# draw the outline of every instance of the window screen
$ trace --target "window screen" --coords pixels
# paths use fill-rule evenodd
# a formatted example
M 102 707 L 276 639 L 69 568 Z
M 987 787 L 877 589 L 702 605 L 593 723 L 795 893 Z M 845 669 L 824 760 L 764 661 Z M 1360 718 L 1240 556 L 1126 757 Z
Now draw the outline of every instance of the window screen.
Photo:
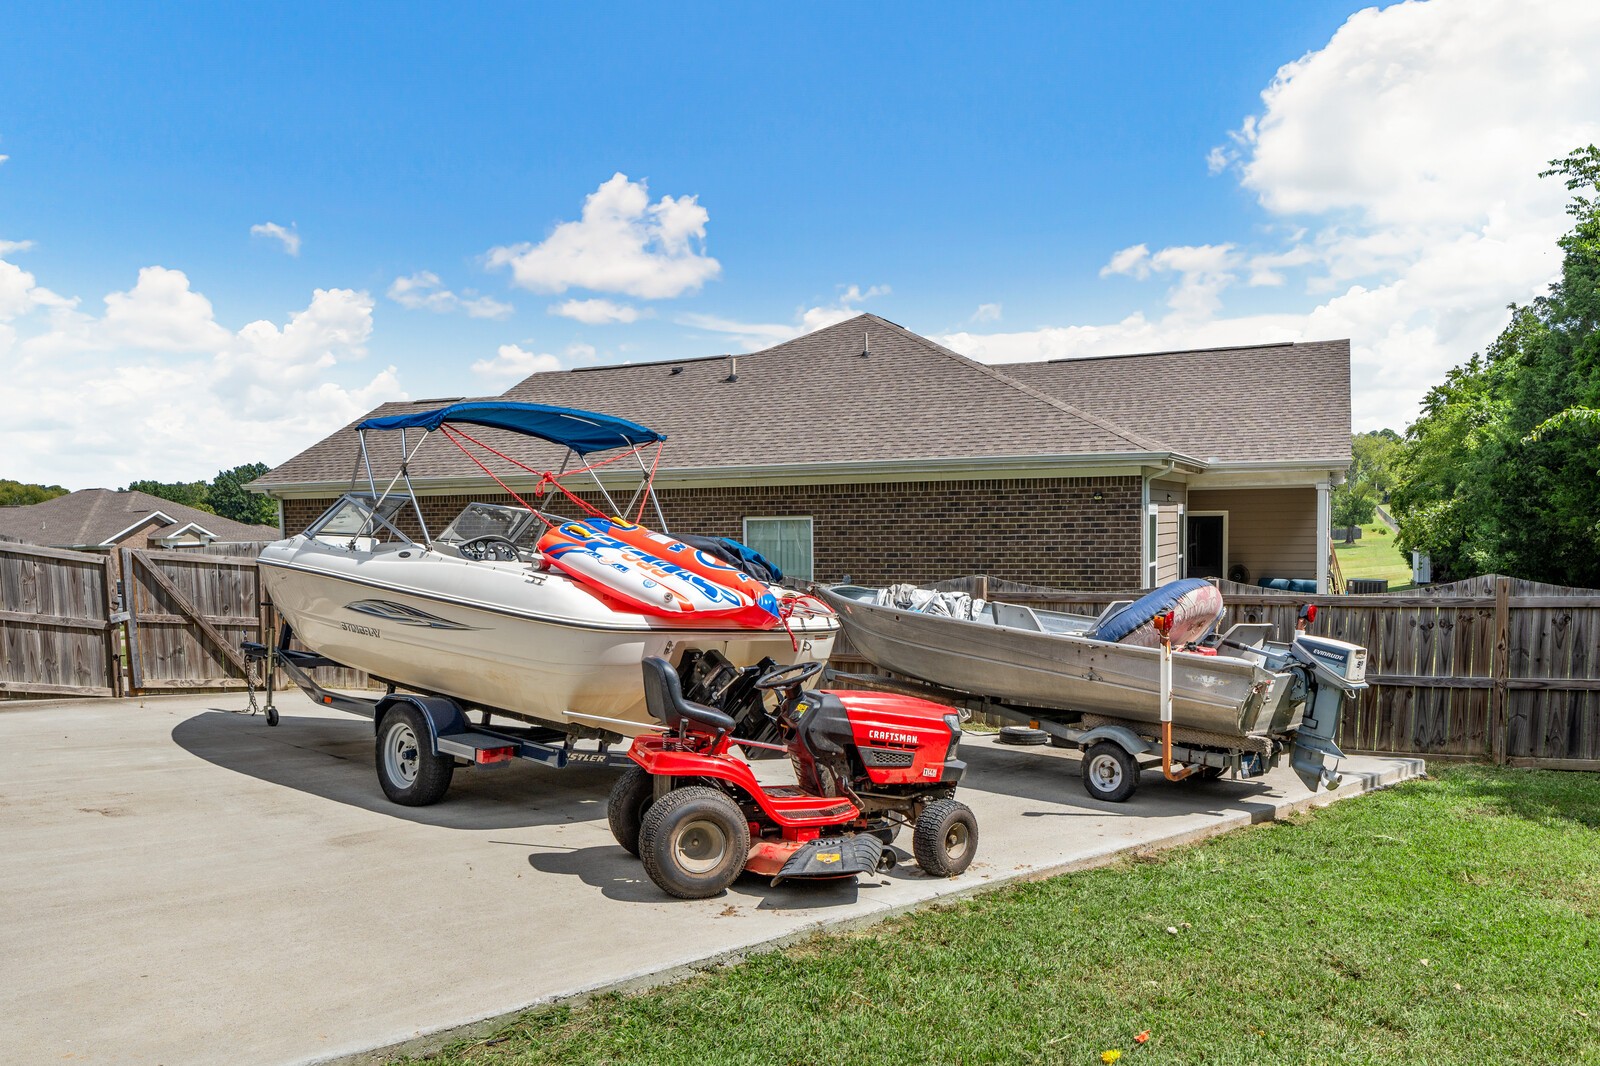
M 813 554 L 812 519 L 808 517 L 744 518 L 744 543 L 754 549 L 773 562 L 783 571 L 786 580 L 810 580 L 814 577 Z

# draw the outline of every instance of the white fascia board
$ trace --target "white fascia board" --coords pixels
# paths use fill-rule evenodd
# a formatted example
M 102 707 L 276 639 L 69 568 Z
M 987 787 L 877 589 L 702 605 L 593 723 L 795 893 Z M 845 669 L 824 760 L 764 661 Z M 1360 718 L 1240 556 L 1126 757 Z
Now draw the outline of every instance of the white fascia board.
M 1057 477 L 1140 476 L 1147 468 L 1175 463 L 1178 469 L 1195 473 L 1207 468 L 1204 461 L 1173 453 L 1103 453 L 1056 456 L 1017 456 L 838 463 L 735 465 L 658 471 L 654 484 L 661 489 L 764 485 L 810 485 L 989 480 Z M 493 479 L 481 477 L 412 478 L 412 485 L 419 496 L 501 491 Z M 253 483 L 258 489 L 281 499 L 323 498 L 352 490 L 349 480 L 333 482 L 280 484 Z M 599 480 L 609 488 L 632 488 L 639 480 L 638 473 L 606 473 Z M 514 490 L 531 489 L 537 479 L 525 473 L 503 479 Z M 577 493 L 594 481 L 575 477 L 567 485 Z
M 147 523 L 152 519 L 159 517 L 168 525 L 176 523 L 176 519 L 158 510 L 151 512 L 136 522 L 101 542 L 97 547 L 112 547 L 123 537 Z
M 1194 490 L 1235 488 L 1313 487 L 1330 480 L 1341 482 L 1349 462 L 1335 459 L 1286 462 L 1220 463 L 1188 479 L 1189 489 Z

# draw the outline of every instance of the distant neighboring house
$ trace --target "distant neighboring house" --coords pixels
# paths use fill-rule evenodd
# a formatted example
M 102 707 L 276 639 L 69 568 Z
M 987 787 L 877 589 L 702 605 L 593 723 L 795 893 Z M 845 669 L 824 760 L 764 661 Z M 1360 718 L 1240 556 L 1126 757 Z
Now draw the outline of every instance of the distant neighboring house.
M 86 489 L 33 505 L 0 508 L 0 537 L 40 546 L 110 552 L 115 561 L 117 548 L 163 549 L 194 549 L 219 541 L 271 541 L 281 536 L 275 527 L 245 524 L 141 492 L 104 489 Z
M 591 409 L 631 419 L 668 434 L 655 484 L 672 530 L 734 537 L 759 549 L 797 579 L 920 582 L 976 572 L 1036 584 L 1097 591 L 1148 587 L 1183 575 L 1281 577 L 1326 581 L 1330 491 L 1350 462 L 1350 366 L 1347 340 L 997 366 L 975 362 L 875 315 L 860 316 L 753 354 L 583 368 L 531 375 L 498 398 Z M 367 488 L 352 423 L 265 475 L 250 487 L 278 497 L 286 531 L 303 529 L 344 491 Z M 438 532 L 472 499 L 514 501 L 448 442 L 431 439 L 408 466 L 429 529 Z M 493 444 L 534 467 L 559 464 L 559 455 L 543 443 L 501 435 Z M 374 467 L 392 474 L 396 461 L 396 433 L 368 435 Z M 464 397 L 386 404 L 370 415 L 412 413 Z M 602 481 L 625 488 L 632 485 L 620 464 L 600 470 Z M 513 490 L 525 492 L 534 479 L 495 471 Z

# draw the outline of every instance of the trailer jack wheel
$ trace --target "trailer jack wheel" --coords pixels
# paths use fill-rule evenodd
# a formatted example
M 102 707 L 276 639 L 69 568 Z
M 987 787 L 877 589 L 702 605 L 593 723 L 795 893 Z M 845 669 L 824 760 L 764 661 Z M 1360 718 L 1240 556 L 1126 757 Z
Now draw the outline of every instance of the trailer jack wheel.
M 280 716 L 278 710 L 273 706 L 268 706 L 265 710 L 266 724 L 270 727 L 276 727 L 280 721 Z

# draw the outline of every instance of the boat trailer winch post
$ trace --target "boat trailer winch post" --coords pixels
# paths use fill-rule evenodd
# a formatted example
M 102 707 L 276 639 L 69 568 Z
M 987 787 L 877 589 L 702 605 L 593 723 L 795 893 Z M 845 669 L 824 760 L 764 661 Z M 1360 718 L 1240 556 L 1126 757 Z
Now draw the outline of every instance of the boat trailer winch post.
M 1159 710 L 1162 735 L 1161 751 L 1163 776 L 1170 781 L 1180 781 L 1194 774 L 1197 768 L 1191 764 L 1180 770 L 1174 770 L 1172 756 L 1173 748 L 1172 725 L 1173 714 L 1171 630 L 1175 620 L 1174 612 L 1169 610 L 1156 616 L 1152 622 L 1159 636 L 1160 651 L 1159 680 Z

